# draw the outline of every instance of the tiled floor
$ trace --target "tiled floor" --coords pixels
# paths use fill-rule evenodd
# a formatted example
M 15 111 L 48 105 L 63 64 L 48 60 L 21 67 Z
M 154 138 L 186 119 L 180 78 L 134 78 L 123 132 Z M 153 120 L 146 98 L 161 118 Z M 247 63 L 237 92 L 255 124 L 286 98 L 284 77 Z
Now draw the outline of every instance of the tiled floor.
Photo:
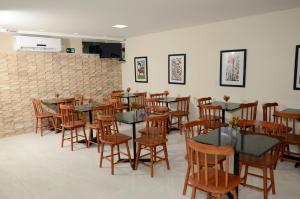
M 75 151 L 71 152 L 68 144 L 63 148 L 60 147 L 61 134 L 48 133 L 42 137 L 33 133 L 8 138 L 0 139 L 0 198 L 3 199 L 73 199 L 90 198 L 113 199 L 129 198 L 132 199 L 169 199 L 190 198 L 190 188 L 186 196 L 182 196 L 182 190 L 186 165 L 184 158 L 185 150 L 184 137 L 175 131 L 169 135 L 168 147 L 171 169 L 168 171 L 164 162 L 158 164 L 155 168 L 155 177 L 150 179 L 149 168 L 141 165 L 137 171 L 132 171 L 128 163 L 122 163 L 116 166 L 115 176 L 111 176 L 108 161 L 104 161 L 104 168 L 99 169 L 99 155 L 96 150 L 95 146 L 89 149 L 85 148 L 83 144 L 75 145 Z M 275 175 L 276 185 L 277 191 L 276 195 L 269 194 L 269 199 L 295 199 L 300 197 L 300 168 L 295 169 L 293 164 L 285 162 L 279 162 Z M 253 190 L 240 186 L 240 199 L 258 199 L 263 198 L 261 192 Z M 131 126 L 122 124 L 120 127 L 121 131 L 130 134 L 131 132 Z M 197 191 L 197 198 L 206 198 L 204 193 Z M 258 180 L 251 179 L 253 183 L 260 183 Z

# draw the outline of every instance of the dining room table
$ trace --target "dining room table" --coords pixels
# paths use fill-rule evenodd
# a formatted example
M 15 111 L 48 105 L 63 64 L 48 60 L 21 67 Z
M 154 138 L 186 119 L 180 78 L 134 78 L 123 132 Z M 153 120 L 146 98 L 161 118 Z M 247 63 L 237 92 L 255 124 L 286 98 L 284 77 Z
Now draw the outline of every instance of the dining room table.
M 225 112 L 232 112 L 237 110 L 240 109 L 240 103 L 230 102 L 218 101 L 214 101 L 210 104 L 216 106 L 221 106 L 222 108 L 222 123 L 225 123 Z
M 151 114 L 146 112 L 143 110 L 136 110 L 132 111 L 117 113 L 116 115 L 116 119 L 118 122 L 128 124 L 132 126 L 132 136 L 133 140 L 132 144 L 133 152 L 133 161 L 132 168 L 134 171 L 135 167 L 135 163 L 137 155 L 136 146 L 136 141 L 135 143 L 136 137 L 136 124 L 144 122 L 144 118 L 148 116 L 154 115 L 158 115 L 156 114 L 151 113 Z M 140 158 L 139 161 L 148 162 L 151 160 L 148 158 Z M 119 161 L 130 161 L 127 159 L 122 159 Z
M 86 112 L 88 112 L 89 123 L 92 124 L 93 122 L 93 116 L 92 112 L 94 107 L 105 105 L 105 104 L 97 102 L 90 102 L 90 103 L 78 105 L 74 107 L 75 111 L 83 113 Z M 93 130 L 94 129 L 90 128 L 89 135 L 92 141 L 95 142 L 98 140 L 96 139 L 98 138 L 94 137 L 93 133 Z M 85 140 L 80 140 L 79 143 L 85 142 Z M 92 144 L 92 143 L 93 142 L 89 143 Z
M 135 98 L 136 97 L 133 93 L 125 92 L 126 93 L 122 93 L 124 94 L 119 97 L 122 99 L 126 99 L 127 103 L 128 106 L 127 111 L 130 111 L 130 100 L 131 98 Z
M 269 136 L 259 133 L 255 133 L 234 129 L 230 127 L 223 127 L 218 129 L 215 129 L 205 134 L 201 134 L 192 138 L 195 141 L 204 144 L 212 145 L 217 146 L 229 146 L 233 147 L 234 151 L 234 164 L 233 173 L 239 176 L 239 154 L 245 154 L 250 155 L 258 157 L 263 155 L 268 152 L 281 143 L 281 142 L 278 138 Z M 228 197 L 231 199 L 234 196 L 230 193 L 227 193 Z M 238 194 L 238 188 L 237 191 Z

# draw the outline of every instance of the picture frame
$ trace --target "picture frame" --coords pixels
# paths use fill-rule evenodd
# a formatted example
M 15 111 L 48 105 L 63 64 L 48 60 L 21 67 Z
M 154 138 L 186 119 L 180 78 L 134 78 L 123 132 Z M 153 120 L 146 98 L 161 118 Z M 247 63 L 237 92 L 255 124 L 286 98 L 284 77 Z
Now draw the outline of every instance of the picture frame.
M 147 57 L 145 56 L 141 57 L 134 57 L 134 61 L 135 75 L 135 82 L 146 83 L 148 83 L 148 64 Z
M 245 49 L 237 49 L 233 50 L 224 50 L 220 51 L 220 86 L 237 87 L 245 87 L 246 77 L 246 66 L 247 50 Z
M 186 83 L 186 54 L 169 54 L 168 57 L 168 83 L 171 84 L 178 84 L 185 85 Z
M 296 45 L 295 63 L 294 74 L 294 87 L 293 85 L 294 90 L 300 90 L 300 58 L 299 60 L 300 56 L 300 45 Z

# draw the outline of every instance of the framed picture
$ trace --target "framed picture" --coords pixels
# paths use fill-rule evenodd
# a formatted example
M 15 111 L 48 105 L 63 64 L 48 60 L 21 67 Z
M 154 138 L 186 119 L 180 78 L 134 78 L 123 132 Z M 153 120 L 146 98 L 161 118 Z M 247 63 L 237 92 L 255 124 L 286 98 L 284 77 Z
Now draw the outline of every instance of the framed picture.
M 146 83 L 148 82 L 148 72 L 147 57 L 135 57 L 134 59 L 135 75 L 135 82 L 139 82 Z
M 296 48 L 295 62 L 294 77 L 294 90 L 300 90 L 300 58 L 299 60 L 300 56 L 300 45 L 297 45 Z
M 246 73 L 246 54 L 247 50 L 245 49 L 239 49 L 235 50 L 225 50 L 220 52 L 220 86 L 241 87 L 245 87 Z
M 171 84 L 185 84 L 186 80 L 186 54 L 171 54 L 169 55 L 168 56 L 168 83 Z

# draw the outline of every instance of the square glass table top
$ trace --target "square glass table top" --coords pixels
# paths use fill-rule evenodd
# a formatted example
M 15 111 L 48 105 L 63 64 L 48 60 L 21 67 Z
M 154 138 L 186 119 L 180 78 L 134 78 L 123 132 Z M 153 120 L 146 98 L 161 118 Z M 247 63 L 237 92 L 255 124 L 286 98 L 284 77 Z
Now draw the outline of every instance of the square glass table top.
M 240 103 L 227 102 L 219 101 L 215 101 L 210 104 L 212 105 L 218 105 L 222 106 L 222 109 L 226 111 L 232 111 L 236 110 L 240 108 Z
M 160 98 L 159 101 L 162 102 L 167 103 L 176 102 L 176 100 L 177 102 L 176 97 L 162 97 L 164 98 Z
M 234 148 L 235 152 L 247 154 L 256 156 L 260 156 L 264 154 L 279 144 L 280 144 L 280 140 L 276 138 L 261 134 L 257 133 L 252 133 L 243 131 L 235 130 L 231 128 L 225 127 L 221 127 L 223 128 L 216 129 L 204 134 L 199 135 L 192 138 L 195 141 L 204 144 L 219 146 L 231 146 Z
M 145 117 L 148 117 L 160 115 L 161 114 L 148 113 L 143 110 L 137 110 L 135 111 L 131 111 L 119 113 L 116 114 L 116 120 L 119 122 L 128 124 L 132 124 L 144 122 Z
M 94 106 L 95 107 L 100 106 L 106 105 L 105 104 L 97 102 L 91 102 L 91 103 L 79 105 L 77 106 L 75 106 L 75 110 L 79 112 L 87 112 L 92 110 Z

